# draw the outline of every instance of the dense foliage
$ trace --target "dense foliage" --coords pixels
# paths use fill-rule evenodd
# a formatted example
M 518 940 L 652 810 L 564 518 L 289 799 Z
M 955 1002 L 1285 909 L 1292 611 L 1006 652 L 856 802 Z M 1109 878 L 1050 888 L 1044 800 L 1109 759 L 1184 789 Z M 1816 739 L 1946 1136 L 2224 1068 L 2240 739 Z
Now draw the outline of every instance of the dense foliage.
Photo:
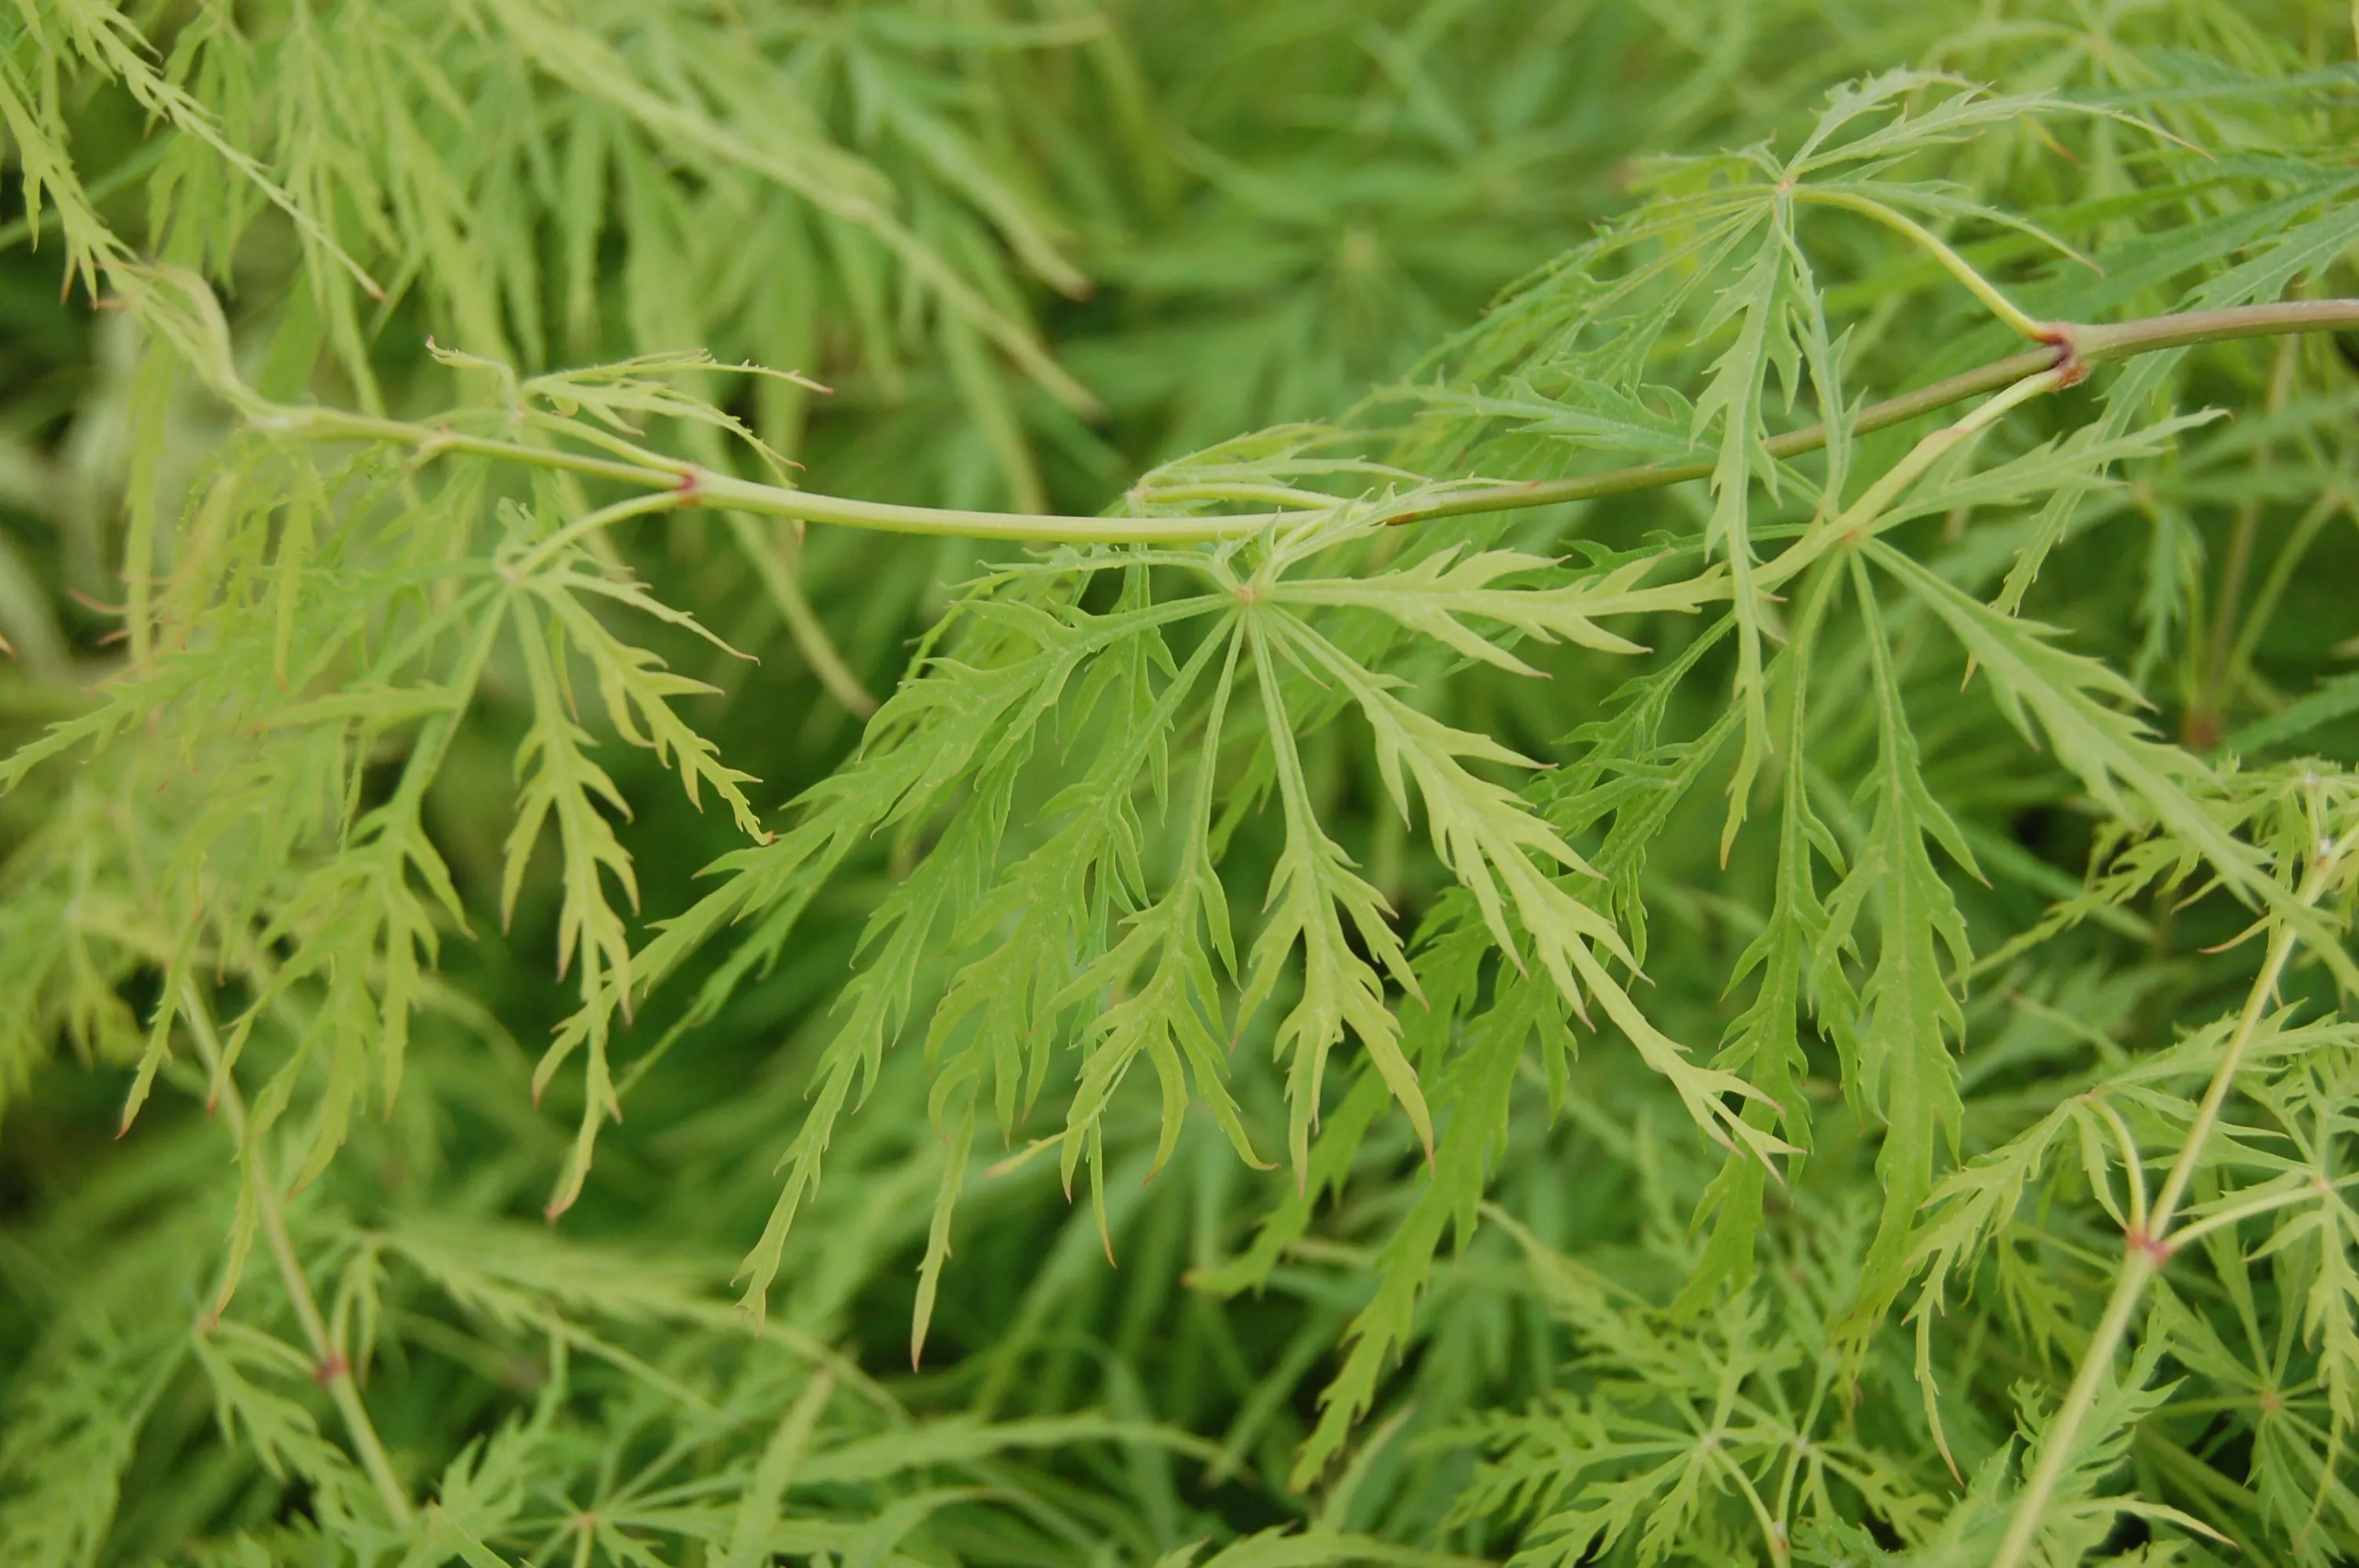
M 0 22 L 0 1563 L 1011 1564 L 2334 1563 L 2359 1560 L 2359 15 L 2339 0 L 20 0 Z

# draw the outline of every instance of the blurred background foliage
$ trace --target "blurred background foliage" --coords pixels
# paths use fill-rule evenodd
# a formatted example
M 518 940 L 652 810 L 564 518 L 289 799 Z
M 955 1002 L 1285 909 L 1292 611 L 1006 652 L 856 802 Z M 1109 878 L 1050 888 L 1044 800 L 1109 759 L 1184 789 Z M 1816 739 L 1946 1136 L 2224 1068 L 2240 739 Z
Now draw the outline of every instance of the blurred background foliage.
M 463 380 L 428 342 L 526 372 L 688 348 L 796 371 L 832 389 L 693 374 L 817 489 L 886 502 L 1092 514 L 1153 465 L 1236 435 L 1354 409 L 1373 427 L 1446 405 L 1499 340 L 1451 338 L 1632 205 L 1656 153 L 1710 152 L 1803 127 L 1833 84 L 1912 65 L 2135 111 L 2215 159 L 2191 177 L 2143 131 L 2059 117 L 1952 150 L 1946 172 L 2107 264 L 2103 278 L 1987 229 L 1970 251 L 2035 308 L 2133 315 L 2173 304 L 2214 253 L 2140 269 L 2170 186 L 2170 222 L 2224 223 L 2267 198 L 2274 158 L 2348 164 L 2355 17 L 2300 0 L 26 0 L 0 23 L 0 744 L 13 748 L 120 668 L 125 561 L 142 516 L 171 518 L 230 433 L 232 418 L 131 317 L 92 305 L 107 269 L 132 257 L 190 269 L 212 284 L 242 371 L 264 395 L 408 415 L 452 403 Z M 404 1534 L 373 1498 L 311 1378 L 282 1280 L 247 1267 L 233 1313 L 204 1332 L 223 1241 L 250 1200 L 199 1056 L 176 1053 L 161 1096 L 117 1137 L 177 925 L 161 869 L 182 828 L 137 766 L 36 772 L 0 803 L 0 1541 L 15 1564 L 512 1562 L 1150 1563 L 1210 1541 L 1237 1564 L 1547 1553 L 1551 1412 L 1635 1367 L 1651 1399 L 1843 1398 L 1837 1332 L 1880 1208 L 1874 1130 L 1813 1075 L 1817 1143 L 1805 1179 L 1769 1198 L 1768 1285 L 1721 1307 L 1669 1313 L 1705 1258 L 1691 1221 L 1720 1153 L 1626 1052 L 1524 1058 L 1482 1172 L 1499 1224 L 1441 1248 L 1348 1452 L 1305 1488 L 1296 1465 L 1385 1250 L 1431 1190 L 1411 1129 L 1379 1119 L 1307 1230 L 1245 1288 L 1234 1263 L 1295 1186 L 1194 1121 L 1147 1182 L 1158 1121 L 1142 1101 L 1108 1116 L 1103 1231 L 1050 1161 L 981 1150 L 920 1369 L 908 1336 L 946 1152 L 929 1119 L 927 1060 L 889 1055 L 797 1226 L 758 1338 L 728 1305 L 862 929 L 916 847 L 864 847 L 820 893 L 795 945 L 712 1018 L 668 1034 L 669 1000 L 616 1037 L 625 1116 L 575 1206 L 546 1228 L 539 1211 L 571 1144 L 582 1089 L 560 1074 L 545 1095 L 532 1059 L 576 1003 L 550 973 L 561 905 L 552 855 L 503 919 L 500 871 L 531 702 L 521 672 L 496 663 L 423 804 L 467 936 L 444 935 L 400 1089 L 352 1119 L 348 1145 L 285 1214 L 340 1345 L 349 1346 L 390 1465 L 440 1521 Z M 2264 344 L 2208 356 L 2172 385 L 2178 405 L 2252 410 L 2086 504 L 2031 601 L 2136 676 L 2196 752 L 2359 756 L 2349 343 Z M 1965 1143 L 2008 1137 L 2052 1099 L 2042 1078 L 2136 1053 L 2234 1002 L 2251 957 L 2212 953 L 2237 921 L 2167 898 L 2072 926 L 2036 951 L 2007 950 L 2071 897 L 2105 830 L 2061 766 L 2027 751 L 1946 661 L 1910 659 L 1927 774 L 1988 880 L 1949 876 L 1977 952 L 1996 953 L 1967 990 Z M 660 519 L 613 546 L 745 659 L 660 626 L 646 639 L 714 687 L 681 705 L 767 810 L 829 776 L 908 665 L 914 641 L 1008 546 Z M 2359 1552 L 2346 1456 L 2243 1423 L 2231 1400 L 2137 1427 L 2129 1462 L 2142 1492 L 2169 1498 L 2256 1553 Z M 1647 1007 L 1678 1038 L 1717 1038 L 1737 957 L 1761 926 L 1777 865 L 1765 841 L 1720 865 L 1723 776 L 1680 800 L 1625 896 L 1644 907 Z M 2104 1238 L 1998 1250 L 1987 1299 L 1952 1302 L 1943 1410 L 1958 1465 L 1970 1476 L 2006 1438 L 2017 1385 L 2052 1400 Z M 1852 384 L 1884 391 L 1966 367 L 2003 350 L 1936 272 L 1877 230 L 1832 221 L 1813 234 L 1830 305 L 1851 325 Z M 1854 1513 L 1875 1537 L 1820 1541 L 1824 1561 L 1918 1541 L 1951 1492 L 1918 1413 L 1913 1331 L 1893 1326 L 1854 1366 Z M 1526 650 L 1546 683 L 1434 663 L 1419 696 L 1451 722 L 1569 763 L 1626 670 L 1577 650 Z M 1327 829 L 1394 903 L 1404 932 L 1436 914 L 1448 871 L 1386 808 L 1365 735 L 1332 723 L 1302 741 Z M 741 838 L 643 751 L 608 745 L 649 923 L 685 909 Z M 1844 644 L 1809 784 L 1839 802 L 1873 768 L 1877 741 L 1864 643 Z M 1562 470 L 1545 425 L 1506 406 L 1430 439 L 1430 472 Z M 1519 521 L 1511 542 L 1692 531 L 1708 503 L 1688 490 Z M 1733 1494 L 1688 1502 L 1680 1561 L 1750 1561 L 1765 1549 Z M 1233 1087 L 1256 1126 L 1281 1126 L 1282 1086 L 1266 1051 L 1232 1052 Z M 1266 812 L 1238 827 L 1224 876 L 1247 890 L 1279 852 Z M 1680 687 L 1657 722 L 1672 738 L 1705 732 L 1726 687 Z M 1987 594 L 2022 520 L 1951 575 Z M 2354 293 L 2347 240 L 2303 273 L 2321 292 Z M 1649 373 L 1676 382 L 1706 356 L 1667 345 Z

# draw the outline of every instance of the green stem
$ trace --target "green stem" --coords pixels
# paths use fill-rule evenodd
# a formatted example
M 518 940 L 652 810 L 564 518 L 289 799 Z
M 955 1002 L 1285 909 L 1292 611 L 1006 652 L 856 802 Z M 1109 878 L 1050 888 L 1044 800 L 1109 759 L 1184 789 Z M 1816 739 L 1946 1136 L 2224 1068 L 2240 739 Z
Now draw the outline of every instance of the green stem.
M 266 433 L 318 440 L 364 440 L 413 449 L 422 461 L 448 453 L 490 457 L 643 486 L 677 486 L 688 465 L 659 467 L 544 447 L 536 447 L 455 431 L 444 426 L 430 426 L 322 407 L 275 406 L 251 422 Z
M 1716 465 L 1706 460 L 1681 465 L 1638 465 L 1553 481 L 1539 481 L 1485 488 L 1465 497 L 1429 504 L 1392 514 L 1386 520 L 1395 525 L 1454 515 L 1532 507 L 1604 497 L 1708 478 Z M 2018 353 L 1863 408 L 1851 427 L 1854 435 L 1869 434 L 1978 395 L 2012 385 L 2026 376 L 2056 367 L 2065 356 L 2061 347 L 2049 345 Z M 1791 458 L 1824 448 L 1829 435 L 1824 424 L 1815 424 L 1769 438 L 1763 445 L 1774 458 Z
M 1944 241 L 1910 218 L 1882 202 L 1848 191 L 1802 187 L 1791 192 L 1796 201 L 1837 207 L 1864 215 L 1897 231 L 1929 253 L 1998 319 L 2022 337 L 2047 341 L 2045 326 L 2022 309 Z
M 684 492 L 676 489 L 636 495 L 582 515 L 532 546 L 514 566 L 511 575 L 519 579 L 532 577 L 566 548 L 615 523 L 633 517 L 674 510 L 688 503 Z
M 683 463 L 633 462 L 334 410 L 277 406 L 256 420 L 258 427 L 300 438 L 374 440 L 413 449 L 424 459 L 446 452 L 497 458 L 679 494 L 669 503 L 685 507 L 707 502 L 754 514 L 883 532 L 1048 544 L 1179 544 L 1248 538 L 1274 525 L 1314 523 L 1329 514 L 1300 509 L 1207 517 L 1119 518 L 943 509 L 862 501 L 749 481 Z M 2359 299 L 2326 299 L 2180 313 L 2110 325 L 2051 324 L 2040 328 L 2043 345 L 1865 407 L 1851 423 L 1854 435 L 1873 432 L 2052 369 L 2066 373 L 2056 384 L 2070 384 L 2089 368 L 2146 352 L 2230 340 L 2359 328 Z M 1440 494 L 1383 514 L 1388 524 L 1543 506 L 1658 488 L 1709 477 L 1714 465 L 1707 460 L 1682 464 L 1642 464 L 1552 481 L 1465 481 Z M 1826 426 L 1811 425 L 1771 438 L 1764 444 L 1772 456 L 1789 459 L 1826 446 Z
M 2319 1185 L 2305 1186 L 2285 1190 L 2211 1214 L 2173 1232 L 2171 1241 L 2174 1249 L 2181 1248 L 2201 1236 L 2296 1204 L 2317 1201 L 2333 1189 L 2328 1186 L 2323 1193 Z M 2185 1408 L 2175 1404 L 2174 1409 Z
M 286 1226 L 281 1200 L 259 1148 L 248 1151 L 247 1179 L 253 1189 L 260 1229 L 315 1361 L 315 1376 L 334 1402 L 357 1456 L 395 1523 L 406 1531 L 413 1522 L 413 1509 L 359 1395 L 350 1363 L 331 1334 Z M 184 1011 L 192 1039 L 214 1085 L 227 1129 L 241 1151 L 246 1151 L 247 1111 L 233 1076 L 223 1070 L 221 1049 L 201 999 L 191 985 L 184 989 Z
M 2055 343 L 2021 352 L 1865 407 L 1852 424 L 1854 435 L 1866 435 L 1989 391 L 2012 385 L 2031 373 L 2075 362 L 2084 368 L 2162 350 L 2245 338 L 2359 329 L 2359 298 L 2291 302 L 2157 317 L 2110 326 L 2054 324 Z M 1561 480 L 1503 486 L 1395 514 L 1386 520 L 1399 524 L 1452 515 L 1531 507 L 1614 495 L 1708 478 L 1714 466 L 1710 460 L 1680 465 L 1638 465 Z M 1823 449 L 1829 434 L 1821 423 L 1770 438 L 1764 446 L 1780 460 Z
M 2094 1110 L 2109 1123 L 2124 1162 L 2125 1179 L 2129 1193 L 2128 1225 L 2133 1234 L 2147 1234 L 2150 1231 L 2149 1212 L 2143 1160 L 2127 1122 L 2114 1106 L 2101 1098 L 2093 1098 Z
M 1787 1538 L 1783 1520 L 1773 1516 L 1746 1472 L 1717 1440 L 1716 1434 L 1706 1434 L 1714 1442 L 1713 1455 L 1719 1465 L 1734 1481 L 1745 1498 L 1755 1516 L 1774 1563 L 1782 1564 L 1790 1561 L 1791 1546 Z
M 1758 570 L 1756 580 L 1762 591 L 1770 591 L 1801 573 L 1823 554 L 1840 545 L 1856 544 L 1891 525 L 1883 520 L 1895 501 L 1944 454 L 1992 425 L 2015 406 L 2069 384 L 2069 371 L 2057 364 L 2021 378 L 1951 425 L 1929 433 L 1841 514 L 1821 520 L 1798 542 Z
M 2170 1224 L 2190 1184 L 2265 1012 L 2273 998 L 2298 938 L 2292 926 L 2281 924 L 2273 934 L 2266 959 L 2248 994 L 2229 1043 L 2143 1229 L 2127 1232 L 2122 1271 L 2065 1399 L 2044 1437 L 2039 1459 L 2018 1501 L 1992 1568 L 2020 1568 L 2034 1544 L 2049 1503 L 2077 1451 L 2080 1431 L 2094 1406 L 2146 1290 L 2181 1239 Z M 2336 853 L 2331 849 L 2315 857 L 2296 895 L 2303 905 L 2314 904 L 2331 881 Z
M 2164 315 L 2110 325 L 2060 325 L 2054 328 L 2085 364 L 2092 366 L 2158 350 L 2267 336 L 2359 329 L 2359 297 L 2306 301 L 2291 301 Z

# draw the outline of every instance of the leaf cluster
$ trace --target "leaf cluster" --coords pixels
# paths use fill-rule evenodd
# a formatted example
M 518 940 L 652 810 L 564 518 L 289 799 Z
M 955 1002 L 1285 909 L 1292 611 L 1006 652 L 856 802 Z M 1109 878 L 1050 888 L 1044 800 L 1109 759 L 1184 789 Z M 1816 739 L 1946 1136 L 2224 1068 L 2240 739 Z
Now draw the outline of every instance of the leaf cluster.
M 16 178 L 0 326 L 21 351 L 0 400 L 0 1556 L 11 1563 L 1316 1563 L 2341 1562 L 2359 1551 L 2359 1214 L 2350 1203 L 2359 796 L 2349 582 L 2359 581 L 2354 34 L 2330 4 L 1801 5 L 1119 3 L 190 5 L 27 0 L 0 30 L 0 135 Z

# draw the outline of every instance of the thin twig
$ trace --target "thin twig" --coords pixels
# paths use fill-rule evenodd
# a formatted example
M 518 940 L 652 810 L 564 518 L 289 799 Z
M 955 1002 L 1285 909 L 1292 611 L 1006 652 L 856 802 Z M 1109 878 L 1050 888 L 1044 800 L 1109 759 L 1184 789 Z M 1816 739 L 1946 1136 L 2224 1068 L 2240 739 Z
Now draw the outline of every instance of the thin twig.
M 222 1051 L 202 998 L 191 984 L 183 989 L 184 1011 L 196 1048 L 216 1087 L 225 1125 L 243 1155 L 263 1236 L 314 1358 L 315 1375 L 337 1408 L 353 1448 L 394 1522 L 406 1531 L 413 1522 L 413 1509 L 359 1395 L 350 1362 L 332 1335 L 287 1230 L 280 1196 L 261 1148 L 246 1148 L 247 1111 L 233 1076 L 222 1070 Z
M 1841 208 L 1864 215 L 1897 231 L 1920 247 L 1972 293 L 1997 319 L 2025 338 L 2048 341 L 2043 325 L 2015 303 L 1999 287 L 1940 238 L 1912 219 L 1880 201 L 1851 191 L 1803 187 L 1793 191 L 1795 200 Z
M 738 478 L 687 464 L 634 462 L 317 407 L 274 407 L 255 419 L 257 427 L 299 438 L 370 440 L 408 447 L 425 460 L 446 452 L 494 457 L 676 494 L 672 506 L 712 504 L 755 514 L 875 531 L 1044 544 L 1178 544 L 1249 538 L 1272 526 L 1312 524 L 1353 502 L 1338 501 L 1325 513 L 1299 509 L 1202 517 L 1119 518 L 921 507 L 850 499 Z M 2151 351 L 2229 340 L 2359 328 L 2359 299 L 2325 299 L 2179 313 L 2108 325 L 2048 323 L 2040 346 L 1864 407 L 1851 422 L 1854 434 L 1867 434 L 2052 369 L 2065 372 L 2055 385 L 2072 384 L 2094 366 Z M 1386 524 L 1403 524 L 1452 516 L 1519 510 L 1658 488 L 1709 477 L 1712 463 L 1642 464 L 1551 481 L 1462 481 L 1435 495 L 1379 515 Z M 1821 423 L 1768 438 L 1765 449 L 1776 458 L 1796 457 L 1825 447 L 1829 431 Z
M 2134 1225 L 2126 1231 L 2121 1272 L 2064 1400 L 2043 1437 L 2038 1462 L 2027 1482 L 1991 1568 L 2021 1568 L 2036 1539 L 2049 1503 L 2078 1451 L 2080 1432 L 2113 1370 L 2117 1351 L 2147 1289 L 2183 1238 L 2170 1225 L 2205 1152 L 2208 1142 L 2297 942 L 2291 924 L 2278 925 L 2223 1054 L 2143 1228 Z M 2331 882 L 2341 851 L 2330 842 L 2313 859 L 2296 895 L 2304 906 L 2314 904 Z

